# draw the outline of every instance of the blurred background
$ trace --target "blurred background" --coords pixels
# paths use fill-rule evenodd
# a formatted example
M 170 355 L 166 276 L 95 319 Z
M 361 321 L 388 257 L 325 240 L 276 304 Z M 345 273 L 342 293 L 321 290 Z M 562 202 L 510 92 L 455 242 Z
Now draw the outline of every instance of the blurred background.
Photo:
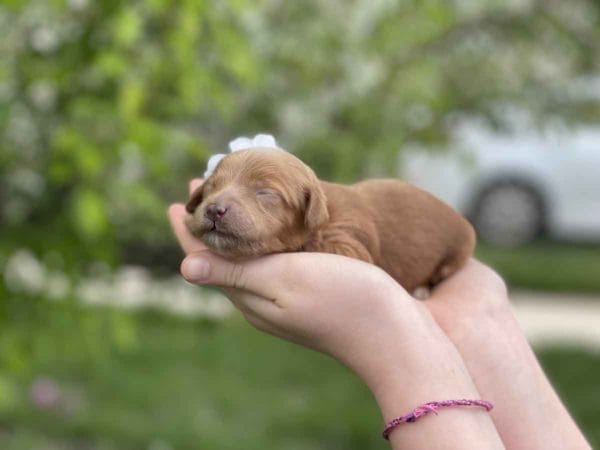
M 230 1 L 2 0 L 0 7 L 0 371 L 0 448 L 8 450 L 39 449 L 236 449 L 295 449 L 388 449 L 379 436 L 382 420 L 368 391 L 352 374 L 331 359 L 259 333 L 246 324 L 216 291 L 189 286 L 177 276 L 181 254 L 168 227 L 165 210 L 169 202 L 185 200 L 187 180 L 202 173 L 208 156 L 223 151 L 232 137 L 268 132 L 315 169 L 320 178 L 348 182 L 368 177 L 404 177 L 441 197 L 472 219 L 480 234 L 477 255 L 500 271 L 510 284 L 517 314 L 552 381 L 594 445 L 600 446 L 600 127 L 600 2 L 596 0 L 451 0 L 402 1 L 382 0 Z

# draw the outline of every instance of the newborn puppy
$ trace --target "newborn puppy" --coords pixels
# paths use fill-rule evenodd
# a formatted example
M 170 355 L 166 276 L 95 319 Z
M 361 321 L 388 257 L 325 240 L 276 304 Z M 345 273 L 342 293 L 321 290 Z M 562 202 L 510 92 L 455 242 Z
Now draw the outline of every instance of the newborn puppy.
M 219 163 L 214 172 L 191 196 L 186 208 L 190 215 L 186 217 L 186 224 L 192 234 L 200 239 L 215 252 L 229 258 L 261 255 L 278 252 L 308 251 L 340 254 L 376 264 L 385 270 L 410 292 L 420 286 L 433 286 L 459 269 L 471 255 L 475 244 L 475 235 L 472 227 L 462 216 L 431 195 L 407 183 L 393 179 L 364 181 L 350 186 L 320 181 L 311 169 L 290 153 L 275 149 L 254 149 L 239 151 L 228 155 Z

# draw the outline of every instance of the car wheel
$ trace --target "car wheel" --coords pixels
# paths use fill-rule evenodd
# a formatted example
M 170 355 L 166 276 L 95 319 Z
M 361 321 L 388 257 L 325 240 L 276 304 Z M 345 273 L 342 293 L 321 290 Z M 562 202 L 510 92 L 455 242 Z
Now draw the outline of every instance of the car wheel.
M 542 200 L 535 190 L 523 184 L 511 181 L 491 185 L 481 193 L 477 200 L 471 219 L 480 237 L 484 240 L 494 244 L 506 246 L 515 246 L 531 241 L 541 234 L 544 227 L 544 209 Z

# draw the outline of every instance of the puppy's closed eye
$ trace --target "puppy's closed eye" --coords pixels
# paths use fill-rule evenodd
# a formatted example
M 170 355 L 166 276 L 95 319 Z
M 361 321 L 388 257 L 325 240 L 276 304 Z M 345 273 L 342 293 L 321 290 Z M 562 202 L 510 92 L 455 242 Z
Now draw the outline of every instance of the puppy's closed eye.
M 256 191 L 256 195 L 259 197 L 281 197 L 280 193 L 274 189 L 266 188 L 261 188 Z
M 259 204 L 264 209 L 270 210 L 277 209 L 281 206 L 283 199 L 281 193 L 274 189 L 268 188 L 260 188 L 255 191 L 256 198 Z

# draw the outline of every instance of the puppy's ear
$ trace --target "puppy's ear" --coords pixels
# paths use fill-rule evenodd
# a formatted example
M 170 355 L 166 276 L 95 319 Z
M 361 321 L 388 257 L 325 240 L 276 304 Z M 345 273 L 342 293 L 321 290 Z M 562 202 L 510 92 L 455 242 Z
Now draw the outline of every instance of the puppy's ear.
M 202 204 L 203 196 L 203 191 L 204 183 L 196 189 L 191 195 L 185 207 L 188 213 L 193 214 L 196 209 L 201 202 Z
M 305 210 L 305 224 L 308 230 L 315 230 L 326 223 L 329 219 L 329 215 L 327 207 L 327 199 L 318 181 L 317 181 L 305 190 L 305 199 L 306 203 Z

